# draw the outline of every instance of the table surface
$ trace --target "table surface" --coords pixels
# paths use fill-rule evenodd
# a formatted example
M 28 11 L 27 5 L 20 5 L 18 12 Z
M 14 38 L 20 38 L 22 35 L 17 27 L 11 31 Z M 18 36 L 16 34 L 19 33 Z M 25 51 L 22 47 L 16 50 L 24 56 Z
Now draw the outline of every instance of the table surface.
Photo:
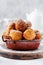
M 13 65 L 11 64 L 16 65 L 25 65 L 23 64 L 28 65 L 28 64 L 31 65 L 43 65 L 43 58 L 39 59 L 31 60 L 17 60 L 9 59 L 1 57 L 0 58 L 0 65 Z

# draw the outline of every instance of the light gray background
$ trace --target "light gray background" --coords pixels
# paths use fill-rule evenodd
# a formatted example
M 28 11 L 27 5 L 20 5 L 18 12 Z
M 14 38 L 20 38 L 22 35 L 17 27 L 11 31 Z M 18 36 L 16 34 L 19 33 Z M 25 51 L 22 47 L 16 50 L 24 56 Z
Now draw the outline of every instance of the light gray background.
M 43 11 L 43 0 L 0 0 L 0 19 L 5 18 L 19 18 L 17 17 L 21 18 L 25 18 L 25 14 L 26 12 L 30 13 L 31 12 L 36 8 L 42 11 Z M 34 64 L 39 65 L 43 65 L 43 59 L 41 60 L 42 59 L 37 60 L 25 61 L 21 61 L 17 60 L 19 61 L 13 60 L 12 60 L 8 59 L 10 60 L 6 59 L 0 57 L 0 65 L 7 65 L 5 64 L 10 65 L 12 65 L 12 63 L 16 65 L 18 64 L 19 65 L 25 65 L 23 64 L 28 65 L 36 65 Z M 3 27 L 4 27 L 4 26 L 3 25 Z M 3 29 L 3 28 L 2 27 L 2 29 Z M 1 30 L 1 29 L 0 28 L 0 30 Z
M 32 11 L 36 8 L 42 11 L 43 11 L 43 0 L 0 0 L 0 18 L 7 18 L 5 17 L 10 18 L 25 18 L 25 14 L 26 12 L 30 13 Z

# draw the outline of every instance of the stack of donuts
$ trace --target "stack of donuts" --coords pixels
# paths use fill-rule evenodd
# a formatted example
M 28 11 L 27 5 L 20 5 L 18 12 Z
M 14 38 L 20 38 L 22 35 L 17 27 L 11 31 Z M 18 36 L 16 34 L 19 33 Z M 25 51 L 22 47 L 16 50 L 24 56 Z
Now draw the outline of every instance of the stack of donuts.
M 30 40 L 28 41 L 40 39 L 42 38 L 41 33 L 37 30 L 33 30 L 32 27 L 32 23 L 30 22 L 24 21 L 26 20 L 19 19 L 13 22 L 9 25 L 8 24 L 7 28 L 5 32 L 3 32 L 2 37 L 5 39 L 9 39 L 10 41 L 10 39 L 14 41 L 25 40 L 23 41 L 28 40 Z M 7 47 L 10 48 L 12 47 Z

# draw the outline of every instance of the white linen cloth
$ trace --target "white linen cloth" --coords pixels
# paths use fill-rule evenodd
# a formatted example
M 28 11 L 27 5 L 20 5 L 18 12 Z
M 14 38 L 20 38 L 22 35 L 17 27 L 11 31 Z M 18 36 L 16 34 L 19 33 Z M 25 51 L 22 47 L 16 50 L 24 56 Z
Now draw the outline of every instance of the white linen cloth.
M 43 57 L 42 59 L 30 60 L 14 60 L 1 57 L 0 58 L 0 65 L 43 65 Z

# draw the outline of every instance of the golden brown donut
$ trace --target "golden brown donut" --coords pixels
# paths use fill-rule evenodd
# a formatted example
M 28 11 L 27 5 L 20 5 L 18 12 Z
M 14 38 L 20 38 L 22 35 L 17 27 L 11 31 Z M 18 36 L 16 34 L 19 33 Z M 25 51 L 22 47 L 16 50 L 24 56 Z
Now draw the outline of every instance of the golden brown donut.
M 15 29 L 15 23 L 14 22 L 12 23 L 9 25 L 8 24 L 7 30 L 9 34 L 11 29 Z
M 8 31 L 6 31 L 1 34 L 3 35 L 8 35 L 9 34 Z
M 32 24 L 31 22 L 27 22 L 27 27 L 31 28 Z
M 35 30 L 29 29 L 28 29 L 24 31 L 23 36 L 26 40 L 33 40 L 34 39 L 36 35 L 34 31 Z
M 15 29 L 23 32 L 27 27 L 27 24 L 21 19 L 20 19 L 16 21 L 15 24 Z
M 22 38 L 22 32 L 17 30 L 11 30 L 9 35 L 12 39 L 13 40 L 21 40 Z
M 2 36 L 2 40 L 5 41 L 7 40 L 5 39 L 11 39 L 11 37 L 10 37 L 8 32 L 6 31 L 4 32 L 3 32 Z
M 42 37 L 41 33 L 37 30 L 35 30 L 36 35 L 35 39 L 41 39 Z

